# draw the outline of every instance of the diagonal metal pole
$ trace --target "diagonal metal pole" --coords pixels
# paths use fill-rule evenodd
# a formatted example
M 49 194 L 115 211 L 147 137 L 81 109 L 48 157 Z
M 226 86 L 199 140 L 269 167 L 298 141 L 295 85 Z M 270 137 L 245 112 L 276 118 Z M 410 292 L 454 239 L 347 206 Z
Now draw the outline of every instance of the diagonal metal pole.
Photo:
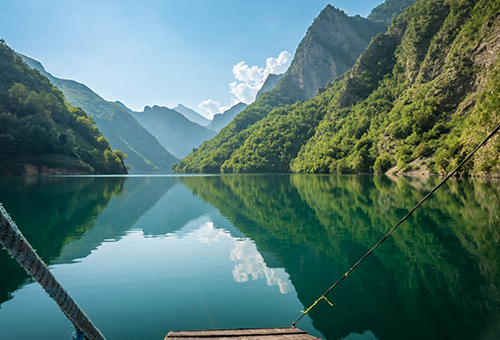
M 73 324 L 76 330 L 76 334 L 75 339 L 105 340 L 105 338 L 71 297 L 52 274 L 49 269 L 24 237 L 10 217 L 0 202 L 0 243 L 13 258 L 40 284 L 50 297 L 54 300 L 65 315 Z

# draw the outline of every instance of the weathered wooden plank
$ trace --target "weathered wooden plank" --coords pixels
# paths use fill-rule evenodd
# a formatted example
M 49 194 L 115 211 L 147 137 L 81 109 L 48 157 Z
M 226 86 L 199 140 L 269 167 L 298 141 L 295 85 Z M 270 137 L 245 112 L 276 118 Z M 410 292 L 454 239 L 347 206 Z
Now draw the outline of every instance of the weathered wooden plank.
M 222 338 L 225 340 L 313 340 L 318 338 L 308 335 L 306 331 L 291 327 L 284 328 L 271 328 L 249 329 L 231 329 L 209 330 L 176 331 L 170 331 L 164 339 L 182 338 L 182 340 L 187 340 L 205 338 L 217 339 Z
M 212 337 L 208 339 L 214 340 L 218 339 L 227 340 L 318 340 L 318 338 L 312 336 L 307 334 L 295 334 L 273 335 L 267 335 L 245 336 L 223 337 Z M 203 338 L 197 337 L 183 337 L 182 340 L 199 340 Z M 164 339 L 171 339 L 173 338 L 167 337 Z

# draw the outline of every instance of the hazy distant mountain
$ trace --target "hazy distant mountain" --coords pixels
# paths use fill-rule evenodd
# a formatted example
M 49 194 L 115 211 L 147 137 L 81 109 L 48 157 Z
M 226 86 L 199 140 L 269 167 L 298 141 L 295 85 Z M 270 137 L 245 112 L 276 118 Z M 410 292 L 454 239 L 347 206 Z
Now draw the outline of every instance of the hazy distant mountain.
M 196 123 L 202 126 L 207 126 L 211 121 L 200 114 L 194 110 L 184 106 L 180 104 L 176 107 L 172 109 L 180 113 L 184 116 L 191 121 Z
M 124 157 L 122 152 L 118 150 L 113 151 L 109 144 L 90 117 L 81 109 L 68 104 L 62 92 L 55 87 L 49 80 L 39 72 L 29 67 L 4 41 L 0 40 L 0 175 L 35 175 L 86 174 L 126 174 L 127 170 L 123 161 Z
M 175 110 L 166 107 L 154 106 L 152 107 L 146 106 L 143 112 L 133 112 L 133 114 L 140 123 L 153 134 L 166 149 L 177 157 L 182 158 L 205 141 L 215 136 L 216 133 L 198 124 L 191 121 Z
M 285 73 L 277 75 L 278 74 L 269 74 L 260 90 L 258 92 L 256 96 L 256 100 L 264 93 L 268 92 L 275 88 L 277 85 L 279 81 L 285 74 Z
M 248 105 L 244 103 L 240 102 L 240 103 L 236 104 L 229 109 L 225 111 L 221 114 L 214 115 L 213 119 L 210 124 L 208 124 L 207 128 L 214 131 L 218 132 L 230 123 L 234 117 L 248 107 Z
M 53 76 L 45 70 L 41 63 L 28 57 L 19 54 L 23 59 L 27 65 L 37 70 L 44 75 L 57 87 L 64 93 L 66 100 L 74 106 L 80 107 L 93 117 L 105 138 L 107 138 L 112 148 L 120 150 L 129 157 L 124 161 L 130 168 L 130 172 L 148 172 L 157 170 L 170 172 L 172 163 L 179 161 L 165 149 L 130 113 L 124 106 L 125 105 L 106 101 L 85 85 L 72 80 L 68 80 L 57 78 Z

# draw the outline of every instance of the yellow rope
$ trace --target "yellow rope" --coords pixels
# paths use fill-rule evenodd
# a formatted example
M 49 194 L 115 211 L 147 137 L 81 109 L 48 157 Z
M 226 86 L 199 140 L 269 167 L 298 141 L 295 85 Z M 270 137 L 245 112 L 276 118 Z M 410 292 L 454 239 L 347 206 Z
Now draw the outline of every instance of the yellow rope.
M 322 299 L 324 299 L 329 305 L 333 307 L 333 305 L 330 301 L 329 302 L 325 296 L 321 296 L 320 298 L 313 303 L 310 307 L 305 310 L 307 311 L 301 311 L 303 314 L 304 315 L 310 312 L 311 309 Z

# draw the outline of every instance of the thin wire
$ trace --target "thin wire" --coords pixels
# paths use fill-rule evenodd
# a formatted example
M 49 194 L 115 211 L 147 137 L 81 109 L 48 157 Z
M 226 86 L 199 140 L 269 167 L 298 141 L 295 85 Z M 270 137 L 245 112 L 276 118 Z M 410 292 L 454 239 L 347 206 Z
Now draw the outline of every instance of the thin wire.
M 418 208 L 438 189 L 450 178 L 472 157 L 494 134 L 500 130 L 500 124 L 467 156 L 453 171 L 452 171 L 435 187 L 409 212 L 372 248 L 368 252 L 347 272 L 324 293 L 316 302 L 325 297 L 334 288 L 343 280 L 367 257 L 383 242 L 409 217 L 413 214 L 414 211 Z M 296 323 L 302 319 L 312 308 L 317 303 L 315 303 L 310 307 L 292 324 L 294 328 Z

